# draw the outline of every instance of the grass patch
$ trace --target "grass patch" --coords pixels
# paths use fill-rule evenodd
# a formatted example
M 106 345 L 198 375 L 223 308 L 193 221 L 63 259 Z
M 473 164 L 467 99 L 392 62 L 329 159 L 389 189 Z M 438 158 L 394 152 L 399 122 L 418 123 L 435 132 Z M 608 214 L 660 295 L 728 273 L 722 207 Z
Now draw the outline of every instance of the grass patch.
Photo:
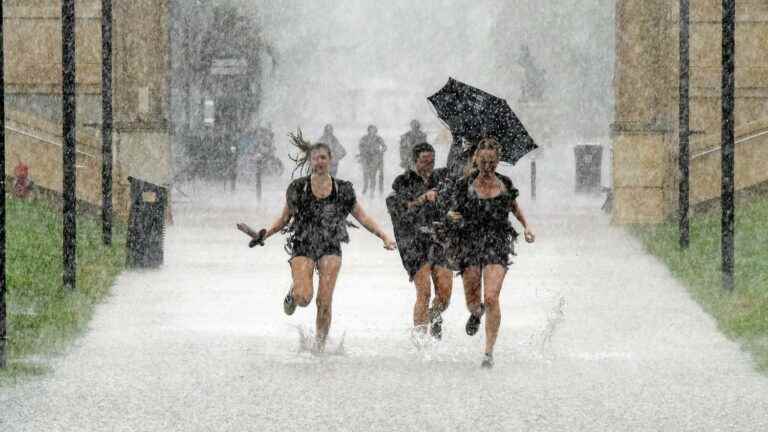
M 71 293 L 62 287 L 63 266 L 61 249 L 63 241 L 61 212 L 43 200 L 24 201 L 8 196 L 6 206 L 6 256 L 7 288 L 6 299 L 8 318 L 7 368 L 0 371 L 0 386 L 24 377 L 45 373 L 47 368 L 45 359 L 67 348 L 75 338 L 84 331 L 96 305 L 104 299 L 125 264 L 125 249 L 126 227 L 118 223 L 113 227 L 113 243 L 110 248 L 103 245 L 100 218 L 81 214 L 77 219 L 77 289 Z
M 665 262 L 675 277 L 683 281 L 694 299 L 716 319 L 721 330 L 729 337 L 741 343 L 744 348 L 752 354 L 759 369 L 763 372 L 768 372 L 768 198 L 760 198 L 736 208 L 735 235 L 735 260 L 734 267 L 735 289 L 730 293 L 725 291 L 722 284 L 720 243 L 721 233 L 720 210 L 691 218 L 690 249 L 683 252 L 679 247 L 679 234 L 677 222 L 669 222 L 654 226 L 634 226 L 629 229 L 642 241 L 648 251 Z

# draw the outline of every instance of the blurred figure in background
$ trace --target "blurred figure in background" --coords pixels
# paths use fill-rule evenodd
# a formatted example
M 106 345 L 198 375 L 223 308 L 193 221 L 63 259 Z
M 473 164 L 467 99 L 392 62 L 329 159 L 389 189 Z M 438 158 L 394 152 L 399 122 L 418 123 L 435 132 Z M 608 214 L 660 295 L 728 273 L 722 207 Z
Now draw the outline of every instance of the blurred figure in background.
M 375 125 L 368 125 L 367 134 L 360 139 L 359 146 L 359 158 L 363 171 L 364 184 L 362 193 L 365 194 L 370 184 L 371 196 L 374 196 L 376 187 L 376 178 L 378 174 L 380 194 L 383 194 L 383 156 L 387 148 L 382 137 L 377 134 L 377 129 Z
M 337 175 L 339 163 L 347 154 L 346 150 L 335 136 L 333 132 L 333 126 L 330 124 L 325 124 L 323 135 L 316 141 L 319 143 L 323 143 L 329 146 L 333 157 L 331 161 L 329 172 L 331 176 L 336 177 Z
M 425 133 L 421 131 L 421 126 L 418 120 L 415 119 L 410 122 L 410 131 L 402 135 L 400 141 L 400 166 L 405 171 L 411 170 L 416 167 L 412 158 L 412 154 L 414 146 L 421 143 L 427 142 L 427 138 Z

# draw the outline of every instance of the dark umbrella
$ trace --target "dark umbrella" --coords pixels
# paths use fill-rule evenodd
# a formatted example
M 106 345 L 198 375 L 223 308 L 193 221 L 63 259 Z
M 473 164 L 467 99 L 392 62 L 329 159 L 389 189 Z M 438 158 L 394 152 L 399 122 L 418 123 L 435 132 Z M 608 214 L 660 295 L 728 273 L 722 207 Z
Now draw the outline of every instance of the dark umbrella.
M 466 154 L 478 140 L 484 137 L 494 137 L 500 143 L 502 150 L 500 157 L 502 161 L 514 164 L 529 152 L 538 147 L 505 100 L 449 77 L 448 83 L 436 93 L 427 98 L 436 110 L 438 117 L 446 123 L 455 138 L 450 152 L 448 165 L 453 166 L 457 158 L 466 159 Z

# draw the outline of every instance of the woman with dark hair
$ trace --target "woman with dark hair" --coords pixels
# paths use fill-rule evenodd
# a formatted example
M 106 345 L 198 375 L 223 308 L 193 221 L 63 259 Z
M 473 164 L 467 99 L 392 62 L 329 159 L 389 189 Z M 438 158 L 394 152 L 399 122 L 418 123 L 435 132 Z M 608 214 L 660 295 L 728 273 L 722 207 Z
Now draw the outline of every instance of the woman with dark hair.
M 449 269 L 444 246 L 435 239 L 434 224 L 442 220 L 444 213 L 438 203 L 438 192 L 447 174 L 446 168 L 434 169 L 435 149 L 429 144 L 425 142 L 414 145 L 412 156 L 415 167 L 398 176 L 394 181 L 392 187 L 393 191 L 387 201 L 398 237 L 397 240 L 403 264 L 416 288 L 416 300 L 413 310 L 414 329 L 426 334 L 428 324 L 433 338 L 440 339 L 442 335 L 442 314 L 449 306 L 452 289 L 452 271 Z M 432 289 L 433 284 L 435 294 L 431 308 L 429 305 Z
M 314 294 L 313 273 L 315 269 L 319 272 L 319 284 L 317 294 L 316 341 L 319 352 L 324 349 L 331 322 L 332 311 L 331 307 L 333 294 L 341 262 L 341 242 L 349 242 L 345 219 L 351 213 L 365 228 L 383 241 L 385 249 L 392 250 L 396 248 L 395 241 L 381 229 L 377 223 L 366 214 L 356 199 L 352 183 L 331 176 L 329 170 L 332 153 L 328 145 L 320 143 L 300 148 L 307 150 L 312 174 L 293 180 L 287 189 L 286 203 L 281 214 L 268 229 L 262 229 L 254 240 L 258 245 L 278 231 L 288 235 L 286 250 L 291 257 L 289 261 L 294 282 L 283 303 L 285 314 L 292 315 L 297 305 L 304 307 L 310 303 Z M 245 230 L 245 224 L 238 224 L 238 229 Z
M 482 315 L 486 314 L 486 333 L 485 354 L 481 365 L 485 368 L 493 367 L 493 350 L 499 330 L 501 315 L 499 303 L 499 296 L 507 270 L 514 240 L 517 235 L 508 218 L 510 211 L 523 224 L 525 241 L 532 243 L 536 238 L 516 200 L 518 192 L 509 178 L 495 171 L 499 161 L 500 146 L 494 138 L 485 138 L 478 143 L 472 159 L 474 169 L 455 184 L 453 190 L 452 210 L 447 213 L 450 220 L 459 223 L 458 242 L 461 246 L 455 249 L 457 265 L 462 276 L 467 306 L 471 314 L 466 324 L 467 335 L 473 335 L 478 331 Z

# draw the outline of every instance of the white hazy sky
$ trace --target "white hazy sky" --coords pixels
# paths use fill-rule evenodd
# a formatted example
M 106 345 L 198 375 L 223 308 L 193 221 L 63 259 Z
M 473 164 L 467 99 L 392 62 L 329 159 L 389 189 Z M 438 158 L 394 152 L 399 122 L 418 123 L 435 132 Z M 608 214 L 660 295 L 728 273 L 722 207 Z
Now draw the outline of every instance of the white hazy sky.
M 277 125 L 292 127 L 301 124 L 316 128 L 327 122 L 359 126 L 373 121 L 385 127 L 407 128 L 409 118 L 418 117 L 428 121 L 433 117 L 425 97 L 438 89 L 452 76 L 507 98 L 522 118 L 545 117 L 565 130 L 599 129 L 598 133 L 606 132 L 612 116 L 613 36 L 614 0 L 424 0 L 417 2 L 410 0 L 311 0 L 251 1 L 239 0 L 243 12 L 257 17 L 280 54 L 280 65 L 268 82 L 263 114 Z M 516 105 L 523 74 L 516 62 L 522 44 L 529 45 L 537 63 L 547 71 L 549 107 L 532 109 Z

